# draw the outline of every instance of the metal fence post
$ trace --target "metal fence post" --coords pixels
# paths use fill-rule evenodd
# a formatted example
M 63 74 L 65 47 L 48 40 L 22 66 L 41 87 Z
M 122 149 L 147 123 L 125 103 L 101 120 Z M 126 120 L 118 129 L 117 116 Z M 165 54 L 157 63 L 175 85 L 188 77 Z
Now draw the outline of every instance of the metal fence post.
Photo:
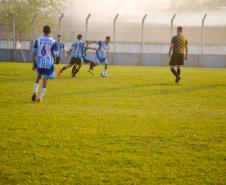
M 119 14 L 116 14 L 115 18 L 114 16 L 113 25 L 113 51 L 115 54 L 116 50 L 116 22 L 119 16 Z
M 86 18 L 86 34 L 85 37 L 87 41 L 88 39 L 88 26 L 90 25 L 88 25 L 90 17 L 91 17 L 91 13 L 90 12 Z

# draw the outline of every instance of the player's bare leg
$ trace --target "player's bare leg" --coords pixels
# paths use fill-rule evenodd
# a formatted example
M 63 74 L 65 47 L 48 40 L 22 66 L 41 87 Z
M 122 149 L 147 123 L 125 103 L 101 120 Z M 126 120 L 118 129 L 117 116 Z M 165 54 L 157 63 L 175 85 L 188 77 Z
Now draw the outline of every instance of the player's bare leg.
M 107 73 L 108 66 L 109 65 L 105 64 L 105 68 L 104 68 Z
M 60 77 L 63 71 L 73 66 L 71 65 L 73 64 L 69 64 L 63 67 L 63 68 L 58 70 L 57 75 L 59 77 Z
M 96 63 L 92 61 L 90 64 L 89 72 L 92 74 L 94 74 L 94 67 L 98 65 Z
M 76 71 L 77 65 L 77 64 L 75 64 L 72 69 L 72 70 L 71 74 L 74 75 L 72 74 Z
M 72 77 L 75 77 L 76 75 L 80 70 L 82 66 L 82 63 L 76 65 L 78 66 L 76 67 L 74 73 L 73 71 Z
M 37 101 L 40 102 L 41 102 L 43 97 L 45 94 L 47 86 L 48 80 L 48 78 L 43 78 L 43 85 L 41 90 L 40 93 L 39 97 Z
M 41 75 L 38 75 L 34 85 L 34 91 L 32 95 L 32 101 L 36 101 L 37 93 L 39 88 L 39 84 L 42 77 Z

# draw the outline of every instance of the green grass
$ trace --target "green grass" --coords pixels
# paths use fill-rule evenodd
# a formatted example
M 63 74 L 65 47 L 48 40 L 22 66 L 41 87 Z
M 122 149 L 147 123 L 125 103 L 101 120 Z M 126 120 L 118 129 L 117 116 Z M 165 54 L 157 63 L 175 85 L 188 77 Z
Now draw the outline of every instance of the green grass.
M 110 78 L 100 78 L 99 74 L 103 66 L 96 67 L 96 75 L 92 76 L 87 72 L 88 68 L 85 65 L 77 79 L 73 79 L 69 76 L 71 70 L 65 71 L 60 79 L 49 81 L 47 92 L 42 103 L 32 103 L 30 99 L 32 94 L 35 75 L 31 70 L 31 64 L 13 63 L 6 63 L 0 62 L 0 185 L 46 184 L 57 185 L 70 185 L 85 184 L 89 185 L 104 184 L 110 185 L 114 184 L 129 185 L 133 184 L 152 185 L 176 184 L 181 185 L 187 184 L 194 185 L 219 185 L 226 184 L 226 69 L 216 69 L 182 68 L 183 79 L 179 85 L 174 84 L 174 79 L 167 67 L 122 67 L 114 66 L 110 67 Z

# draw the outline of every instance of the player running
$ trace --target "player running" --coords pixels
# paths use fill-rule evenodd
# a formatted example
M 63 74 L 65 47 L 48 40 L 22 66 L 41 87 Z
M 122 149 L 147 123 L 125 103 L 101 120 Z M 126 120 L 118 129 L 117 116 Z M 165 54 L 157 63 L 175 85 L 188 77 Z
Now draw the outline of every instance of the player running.
M 173 74 L 176 78 L 175 83 L 178 83 L 181 79 L 180 75 L 181 71 L 180 66 L 183 65 L 184 65 L 184 59 L 187 60 L 188 52 L 188 44 L 187 40 L 182 33 L 183 32 L 183 28 L 182 27 L 178 27 L 177 30 L 177 35 L 172 38 L 171 45 L 169 51 L 170 63 L 169 62 L 170 68 L 170 69 Z M 172 56 L 171 57 L 172 50 L 173 52 Z M 178 70 L 175 70 L 175 66 L 176 68 Z
M 80 70 L 83 64 L 83 60 L 85 51 L 87 49 L 92 49 L 87 46 L 85 41 L 82 40 L 82 36 L 80 33 L 77 37 L 77 41 L 74 43 L 72 45 L 70 49 L 67 53 L 67 54 L 71 53 L 72 56 L 71 59 L 70 63 L 62 68 L 63 69 L 58 70 L 58 77 L 60 77 L 63 71 L 67 69 L 72 67 L 73 65 L 72 73 L 72 77 L 76 77 L 76 75 Z
M 55 64 L 59 65 L 58 64 L 60 63 L 60 58 L 61 60 L 62 55 L 65 55 L 65 46 L 64 42 L 62 42 L 60 33 L 58 36 L 57 34 L 57 43 L 56 41 L 57 49 L 57 54 Z
M 108 66 L 108 58 L 107 58 L 109 47 L 110 49 L 109 45 L 111 41 L 111 37 L 109 36 L 107 36 L 105 40 L 106 41 L 98 41 L 88 42 L 91 43 L 96 43 L 98 45 L 98 49 L 96 49 L 96 52 L 95 57 L 93 62 L 90 62 L 90 66 L 89 71 L 91 74 L 94 74 L 94 67 L 98 65 L 99 63 L 103 63 L 105 66 L 105 72 L 107 72 Z
M 57 53 L 57 48 L 55 40 L 49 36 L 51 32 L 51 28 L 47 25 L 48 26 L 44 26 L 43 31 L 44 35 L 38 38 L 35 42 L 33 50 L 34 60 L 32 69 L 37 71 L 37 78 L 34 85 L 34 91 L 32 97 L 32 101 L 36 101 L 37 93 L 39 88 L 39 84 L 42 78 L 43 78 L 43 85 L 38 98 L 37 101 L 42 101 L 42 99 L 46 91 L 48 79 L 52 79 L 55 78 L 54 67 L 55 54 Z

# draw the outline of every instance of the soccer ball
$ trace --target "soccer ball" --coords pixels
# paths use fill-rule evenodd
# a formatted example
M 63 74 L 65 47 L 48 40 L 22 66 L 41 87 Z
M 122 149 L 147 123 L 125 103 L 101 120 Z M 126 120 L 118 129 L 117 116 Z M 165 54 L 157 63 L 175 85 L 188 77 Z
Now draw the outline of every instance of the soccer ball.
M 108 77 L 108 73 L 106 71 L 102 71 L 104 72 L 101 72 L 100 76 L 101 74 L 101 77 Z

